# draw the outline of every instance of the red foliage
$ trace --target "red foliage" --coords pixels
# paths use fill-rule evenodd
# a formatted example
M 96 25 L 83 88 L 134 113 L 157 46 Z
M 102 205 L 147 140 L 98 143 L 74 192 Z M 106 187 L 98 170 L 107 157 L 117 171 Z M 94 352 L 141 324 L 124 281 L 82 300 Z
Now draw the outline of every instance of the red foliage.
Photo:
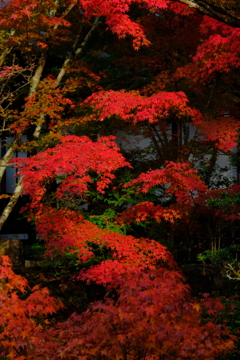
M 20 300 L 14 289 L 23 290 L 26 286 L 26 281 L 12 272 L 7 259 L 3 258 L 1 266 L 1 280 L 3 284 L 0 295 L 2 304 L 0 308 L 2 329 L 1 336 L 1 355 L 5 355 L 14 360 L 58 359 L 69 360 L 73 358 L 84 359 L 115 359 L 124 358 L 128 360 L 133 359 L 157 359 L 163 355 L 167 360 L 176 359 L 188 359 L 197 355 L 199 360 L 213 359 L 222 354 L 232 349 L 235 337 L 231 335 L 225 326 L 219 326 L 210 321 L 203 323 L 201 316 L 202 312 L 201 303 L 195 302 L 190 297 L 188 287 L 183 284 L 181 275 L 175 271 L 171 271 L 161 268 L 157 270 L 136 272 L 128 271 L 123 274 L 114 276 L 109 291 L 115 290 L 115 300 L 107 296 L 104 302 L 93 303 L 88 310 L 81 315 L 73 314 L 67 321 L 49 327 L 48 321 L 39 322 L 39 318 L 56 311 L 58 306 L 55 300 L 49 296 L 46 289 L 39 290 L 36 286 L 32 294 L 25 300 Z M 213 315 L 224 308 L 220 303 L 207 298 L 202 303 Z
M 48 254 L 70 252 L 76 254 L 80 264 L 95 260 L 95 249 L 102 249 L 102 262 L 80 271 L 78 279 L 105 285 L 109 291 L 104 301 L 95 303 L 82 315 L 73 314 L 66 322 L 50 326 L 45 316 L 56 311 L 61 305 L 49 295 L 48 290 L 35 287 L 25 301 L 17 294 L 27 289 L 27 280 L 14 274 L 7 259 L 3 257 L 1 267 L 0 316 L 2 354 L 16 360 L 64 359 L 101 360 L 124 359 L 128 360 L 187 359 L 211 360 L 232 349 L 234 338 L 224 326 L 215 325 L 214 321 L 202 321 L 202 306 L 206 307 L 210 316 L 223 309 L 222 305 L 209 299 L 199 303 L 192 299 L 172 256 L 160 243 L 147 238 L 137 238 L 102 229 L 86 220 L 79 211 L 69 210 L 79 200 L 86 202 L 89 186 L 94 185 L 99 193 L 103 193 L 115 177 L 114 172 L 123 167 L 132 167 L 121 155 L 113 137 L 103 137 L 94 143 L 87 137 L 66 136 L 61 138 L 59 144 L 27 159 L 16 159 L 25 193 L 31 196 L 31 213 L 34 217 L 39 237 L 45 240 Z M 116 116 L 128 122 L 158 124 L 168 141 L 169 118 L 173 117 L 177 130 L 173 136 L 177 137 L 183 130 L 179 125 L 184 118 L 185 124 L 192 122 L 206 141 L 210 142 L 223 152 L 231 149 L 236 143 L 239 122 L 232 116 L 225 121 L 219 110 L 213 117 L 204 115 L 190 106 L 184 91 L 155 91 L 153 87 L 142 91 L 100 91 L 92 95 L 84 102 L 84 106 L 92 106 L 96 113 L 89 117 L 102 120 L 111 116 Z M 147 217 L 172 223 L 177 219 L 190 213 L 195 204 L 207 207 L 205 202 L 210 196 L 218 198 L 219 192 L 209 194 L 205 185 L 189 162 L 180 162 L 178 157 L 175 162 L 169 160 L 162 169 L 148 171 L 125 186 L 136 186 L 143 194 L 155 187 L 162 191 L 163 199 L 173 198 L 176 202 L 167 208 L 147 201 L 131 207 L 121 214 L 119 222 L 144 221 Z M 239 32 L 208 18 L 204 18 L 199 30 L 204 39 L 200 41 L 192 63 L 180 69 L 167 69 L 166 74 L 176 71 L 171 77 L 170 88 L 177 90 L 177 79 L 190 78 L 192 82 L 206 83 L 218 73 L 228 73 L 231 67 L 239 67 Z M 42 2 L 35 0 L 12 0 L 0 7 L 0 22 L 6 30 L 18 28 L 19 34 L 13 39 L 5 37 L 6 55 L 13 44 L 29 43 L 29 38 L 44 53 L 52 45 L 62 43 L 61 32 L 55 31 L 58 25 L 65 28 L 73 24 L 60 16 L 48 16 L 55 8 L 56 3 L 50 0 Z M 173 1 L 161 0 L 83 0 L 76 3 L 86 22 L 98 17 L 104 17 L 108 28 L 120 38 L 131 35 L 135 49 L 150 43 L 139 20 L 133 21 L 128 14 L 133 3 L 149 9 L 158 19 L 160 11 L 173 12 L 175 17 L 191 15 L 194 10 Z M 66 128 L 72 121 L 63 119 L 66 106 L 73 110 L 76 105 L 67 95 L 78 83 L 68 79 L 61 89 L 56 84 L 56 79 L 50 76 L 39 82 L 37 90 L 26 98 L 22 113 L 12 110 L 10 130 L 18 136 L 34 124 L 41 125 L 47 117 L 50 121 L 49 129 L 59 128 L 56 138 L 62 137 L 60 122 L 64 122 Z M 19 65 L 4 66 L 0 73 L 1 80 L 6 82 L 24 71 Z M 167 77 L 156 86 L 162 90 L 168 87 Z M 238 208 L 235 214 L 219 214 L 228 219 L 238 218 Z M 69 0 L 63 5 L 72 6 L 74 1 Z M 26 46 L 26 60 L 31 48 Z M 150 90 L 151 96 L 142 96 Z M 67 32 L 63 35 L 72 41 Z
M 74 211 L 68 210 L 57 210 L 45 207 L 43 213 L 37 217 L 36 221 L 38 234 L 46 241 L 47 250 L 50 255 L 56 252 L 64 253 L 65 250 L 76 254 L 80 262 L 84 262 L 94 257 L 94 249 L 96 245 L 106 254 L 105 256 L 112 259 L 105 260 L 99 265 L 94 266 L 80 275 L 81 278 L 92 280 L 98 283 L 106 283 L 111 282 L 111 278 L 117 274 L 121 274 L 131 270 L 137 273 L 143 269 L 148 269 L 155 268 L 156 265 L 164 264 L 172 268 L 177 267 L 171 255 L 164 246 L 152 240 L 144 238 L 135 238 L 132 236 L 125 236 L 116 232 L 100 229 L 98 226 L 87 221 L 79 214 Z
M 118 221 L 122 222 L 126 224 L 136 221 L 137 222 L 143 222 L 148 218 L 154 219 L 158 222 L 165 221 L 167 221 L 171 223 L 174 223 L 175 219 L 180 218 L 181 218 L 181 214 L 179 210 L 177 208 L 176 210 L 169 207 L 164 207 L 161 205 L 154 205 L 153 203 L 149 202 L 143 202 L 136 205 L 131 206 L 130 208 L 122 212 L 118 219 Z
M 151 170 L 138 176 L 136 179 L 124 185 L 126 187 L 137 186 L 137 191 L 144 193 L 146 193 L 152 188 L 156 187 L 158 193 L 161 193 L 162 200 L 167 200 L 171 197 L 174 197 L 175 201 L 170 206 L 166 207 L 148 202 L 139 203 L 122 212 L 119 216 L 119 221 L 127 223 L 135 222 L 142 222 L 149 218 L 155 219 L 157 222 L 166 221 L 172 223 L 177 219 L 184 217 L 191 212 L 192 205 L 199 203 L 199 198 L 206 197 L 209 190 L 199 176 L 197 171 L 192 168 L 190 163 L 181 163 L 167 162 L 163 169 Z
M 207 190 L 206 186 L 199 176 L 197 170 L 191 168 L 191 163 L 181 163 L 167 162 L 163 169 L 151 170 L 144 174 L 141 174 L 139 177 L 125 185 L 125 187 L 134 186 L 132 185 L 140 184 L 140 191 L 145 193 L 155 186 L 164 185 L 163 196 L 167 197 L 173 194 L 178 202 L 192 204 L 194 201 L 194 199 L 197 195 L 205 193 Z
M 100 91 L 92 95 L 86 100 L 86 104 L 94 105 L 96 109 L 100 109 L 99 119 L 103 120 L 109 116 L 116 115 L 125 120 L 131 120 L 135 123 L 146 120 L 150 123 L 158 122 L 160 118 L 165 118 L 170 115 L 171 112 L 175 111 L 178 116 L 191 115 L 195 116 L 198 114 L 187 105 L 188 101 L 186 95 L 182 92 L 160 92 L 148 97 L 141 96 L 138 92 L 134 91 L 130 92 L 120 91 L 111 91 Z
M 119 149 L 115 142 L 115 137 L 111 136 L 101 138 L 95 143 L 85 136 L 81 137 L 73 136 L 65 136 L 60 140 L 60 144 L 53 148 L 50 148 L 30 158 L 22 159 L 24 158 L 13 159 L 18 163 L 17 167 L 23 167 L 18 174 L 23 175 L 24 193 L 30 195 L 32 200 L 31 207 L 40 210 L 40 204 L 45 194 L 50 183 L 59 180 L 59 186 L 55 194 L 60 198 L 67 196 L 81 196 L 87 192 L 88 188 L 88 184 L 93 182 L 91 172 L 97 177 L 96 184 L 97 191 L 103 193 L 104 191 L 115 177 L 114 173 L 118 168 L 126 166 L 130 167 L 130 165 L 119 152 Z
M 62 306 L 61 303 L 49 295 L 49 290 L 46 288 L 40 289 L 39 286 L 29 289 L 26 279 L 21 276 L 14 273 L 11 268 L 11 262 L 8 257 L 3 256 L 0 261 L 0 309 L 1 343 L 0 347 L 1 355 L 6 355 L 11 359 L 15 360 L 34 359 L 36 352 L 36 348 L 41 348 L 41 342 L 43 339 L 43 333 L 44 325 L 48 324 L 47 315 L 54 313 Z M 23 293 L 28 290 L 32 291 L 25 301 L 19 298 L 19 292 Z M 51 339 L 45 343 L 45 347 L 51 346 Z
M 168 120 L 173 114 L 178 118 L 187 117 L 192 124 L 196 126 L 203 141 L 211 141 L 216 147 L 222 151 L 232 150 L 237 144 L 238 134 L 237 132 L 240 125 L 239 120 L 233 117 L 228 117 L 226 122 L 223 113 L 213 117 L 204 116 L 198 111 L 189 106 L 187 96 L 182 92 L 158 92 L 148 97 L 142 96 L 136 91 L 125 92 L 124 90 L 120 91 L 111 91 L 100 91 L 90 96 L 85 103 L 93 106 L 97 114 L 96 119 L 102 121 L 110 116 L 115 115 L 126 121 L 131 121 L 135 124 L 141 121 L 160 124 L 161 130 L 166 133 L 169 125 Z M 186 67 L 186 69 L 180 69 L 176 72 L 178 76 L 189 76 L 194 77 L 196 69 L 199 71 L 199 63 L 196 67 Z M 205 66 L 209 66 L 209 61 L 206 63 L 205 57 L 203 61 Z M 229 66 L 230 62 L 227 58 L 226 62 Z M 208 73 L 203 68 L 203 74 Z M 218 71 L 214 67 L 212 71 Z
M 164 269 L 160 269 L 147 272 L 142 271 L 137 277 L 135 273 L 129 272 L 120 277 L 115 277 L 114 286 L 117 291 L 117 300 L 106 299 L 105 303 L 94 304 L 86 313 L 79 317 L 75 315 L 69 319 L 68 330 L 77 327 L 85 341 L 78 350 L 74 345 L 74 341 L 69 337 L 65 344 L 68 351 L 75 351 L 75 355 L 88 356 L 92 359 L 117 359 L 121 358 L 130 359 L 159 359 L 162 355 L 166 359 L 188 359 L 197 355 L 197 359 L 212 359 L 232 348 L 235 337 L 230 335 L 227 329 L 219 326 L 210 321 L 203 323 L 201 317 L 201 303 L 193 302 L 189 295 L 188 287 L 182 283 L 181 275 L 177 272 Z M 212 308 L 211 300 L 208 305 Z M 226 334 L 226 339 L 221 338 Z M 82 322 L 85 326 L 79 326 Z
M 201 136 L 201 140 L 214 143 L 216 147 L 220 150 L 224 152 L 230 151 L 237 145 L 238 135 L 238 130 L 240 126 L 240 120 L 230 116 L 224 117 L 224 114 L 217 116 L 208 118 L 207 116 L 203 121 L 192 121 L 198 128 L 199 132 Z
M 104 191 L 113 177 L 112 172 L 122 166 L 129 165 L 119 153 L 113 138 L 102 138 L 96 143 L 85 137 L 80 138 L 69 136 L 62 139 L 60 144 L 29 159 L 19 160 L 25 163 L 20 172 L 24 177 L 25 190 L 32 198 L 31 208 L 35 213 L 35 219 L 39 236 L 46 241 L 48 254 L 71 252 L 76 254 L 80 264 L 94 258 L 94 248 L 102 249 L 103 259 L 100 263 L 80 272 L 78 279 L 104 284 L 114 296 L 107 295 L 104 301 L 93 304 L 83 315 L 73 314 L 66 322 L 44 329 L 40 328 L 36 330 L 37 337 L 31 336 L 31 346 L 24 343 L 24 350 L 28 360 L 40 357 L 69 360 L 70 358 L 89 359 L 118 359 L 124 356 L 127 359 L 156 359 L 163 355 L 167 359 L 188 359 L 197 354 L 198 359 L 213 359 L 233 348 L 235 337 L 231 335 L 226 327 L 215 325 L 213 321 L 202 322 L 202 305 L 206 306 L 212 316 L 222 305 L 207 298 L 202 304 L 195 301 L 190 297 L 188 287 L 183 283 L 181 274 L 176 271 L 176 263 L 166 248 L 155 241 L 144 238 L 137 239 L 132 236 L 124 236 L 115 232 L 104 230 L 84 219 L 80 213 L 66 208 L 54 209 L 43 204 L 47 186 L 56 177 L 62 177 L 62 182 L 56 192 L 59 198 L 83 195 L 87 190 L 87 183 L 92 181 L 89 172 L 93 171 L 98 174 L 97 185 L 100 191 Z M 192 205 L 196 196 L 205 192 L 206 188 L 189 164 L 169 162 L 164 169 L 152 171 L 141 175 L 126 186 L 142 184 L 142 191 L 146 191 L 157 185 L 166 185 L 165 196 L 174 195 L 178 202 Z M 172 220 L 179 215 L 177 211 L 155 207 L 151 203 L 137 205 L 139 213 L 143 212 L 143 216 L 161 217 L 165 220 Z M 25 333 L 19 323 L 20 333 L 14 341 L 21 347 Z M 30 303 L 31 312 L 33 299 L 29 297 L 25 302 L 21 303 L 20 310 Z M 5 342 L 5 348 L 11 349 L 12 343 Z M 14 358 L 17 350 L 13 349 L 11 357 Z M 36 328 L 30 328 L 28 335 Z

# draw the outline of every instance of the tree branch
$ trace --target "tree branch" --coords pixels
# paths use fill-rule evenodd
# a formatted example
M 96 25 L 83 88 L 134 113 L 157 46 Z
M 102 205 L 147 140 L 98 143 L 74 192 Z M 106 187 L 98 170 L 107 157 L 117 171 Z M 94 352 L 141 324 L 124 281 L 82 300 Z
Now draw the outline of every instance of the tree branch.
M 211 0 L 176 0 L 176 1 L 184 4 L 190 6 L 188 7 L 193 8 L 205 15 L 209 16 L 232 27 L 240 27 L 240 18 L 236 15 L 235 14 L 234 8 L 229 6 L 223 6 L 219 0 L 218 2 Z

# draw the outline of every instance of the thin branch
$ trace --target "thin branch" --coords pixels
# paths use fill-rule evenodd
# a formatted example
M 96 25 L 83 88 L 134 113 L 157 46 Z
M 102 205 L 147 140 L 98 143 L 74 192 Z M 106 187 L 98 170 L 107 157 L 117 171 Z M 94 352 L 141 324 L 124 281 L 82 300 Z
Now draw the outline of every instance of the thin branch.
M 85 37 L 83 41 L 80 46 L 76 49 L 80 36 L 80 31 L 77 35 L 75 41 L 73 45 L 72 52 L 65 60 L 58 74 L 57 78 L 55 82 L 55 87 L 59 86 L 59 85 L 65 74 L 67 69 L 69 66 L 72 60 L 78 56 L 81 52 L 86 44 L 90 36 L 97 26 L 97 25 L 99 21 L 99 17 L 96 17 L 94 22 L 91 28 Z M 46 116 L 45 114 L 41 114 L 40 116 L 40 120 L 36 126 L 35 130 L 33 134 L 33 139 L 37 139 L 40 135 L 41 130 L 42 128 L 43 120 L 44 120 Z
M 0 59 L 0 66 L 1 68 L 3 64 L 6 57 L 8 53 L 12 50 L 13 46 L 9 46 L 11 47 L 6 47 L 1 54 Z M 15 29 L 11 29 L 9 36 L 8 40 L 9 39 L 14 35 L 16 30 Z
M 97 26 L 99 22 L 100 17 L 96 17 L 94 22 L 91 28 L 85 37 L 83 41 L 80 46 L 76 49 L 80 34 L 78 34 L 73 45 L 73 50 L 71 54 L 67 57 L 60 71 L 56 80 L 56 86 L 58 86 L 62 79 L 71 61 L 81 53 L 84 47 L 89 39 L 90 36 Z

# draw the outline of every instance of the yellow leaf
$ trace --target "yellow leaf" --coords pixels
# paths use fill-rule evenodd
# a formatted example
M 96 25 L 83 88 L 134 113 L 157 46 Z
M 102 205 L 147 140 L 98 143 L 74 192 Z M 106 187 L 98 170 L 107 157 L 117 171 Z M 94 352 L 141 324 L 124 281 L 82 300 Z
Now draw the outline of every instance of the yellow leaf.
M 201 305 L 199 303 L 195 303 L 194 305 L 193 303 L 193 307 L 198 313 L 201 309 Z

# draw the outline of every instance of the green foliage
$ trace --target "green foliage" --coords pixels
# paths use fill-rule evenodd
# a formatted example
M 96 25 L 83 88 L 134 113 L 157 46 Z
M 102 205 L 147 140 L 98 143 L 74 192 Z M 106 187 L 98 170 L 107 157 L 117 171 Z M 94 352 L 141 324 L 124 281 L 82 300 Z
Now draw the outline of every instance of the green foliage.
M 229 193 L 228 192 L 223 190 L 223 191 L 220 192 L 220 198 L 211 198 L 207 200 L 206 201 L 206 202 L 211 208 L 216 209 L 216 208 L 225 210 L 230 209 L 235 206 L 240 205 L 240 193 L 236 193 L 229 195 Z
M 221 265 L 225 262 L 229 262 L 231 263 L 235 261 L 236 261 L 236 253 L 240 251 L 240 246 L 239 244 L 235 244 L 225 248 L 221 248 L 215 251 L 210 250 L 206 250 L 202 253 L 197 255 L 197 259 L 200 261 L 204 262 L 209 261 L 213 263 L 213 264 L 217 264 Z
M 99 226 L 100 228 L 113 231 L 116 232 L 118 232 L 124 235 L 126 235 L 127 230 L 127 226 L 125 225 L 119 225 L 114 222 L 115 219 L 117 214 L 116 213 L 113 208 L 109 208 L 105 210 L 103 214 L 97 215 L 90 215 L 87 217 L 89 221 Z

